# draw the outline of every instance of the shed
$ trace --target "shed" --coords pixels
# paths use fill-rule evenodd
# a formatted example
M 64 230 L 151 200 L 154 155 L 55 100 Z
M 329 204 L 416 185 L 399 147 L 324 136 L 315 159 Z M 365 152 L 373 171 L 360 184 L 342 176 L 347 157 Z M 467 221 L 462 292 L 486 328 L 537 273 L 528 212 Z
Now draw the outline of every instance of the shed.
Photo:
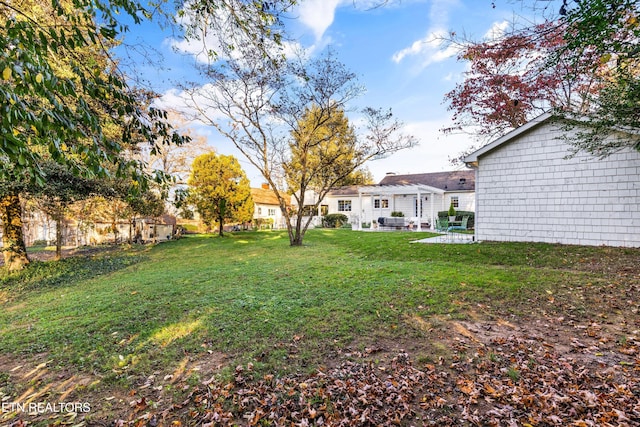
M 572 155 L 572 146 L 566 140 L 562 124 L 551 113 L 546 113 L 467 156 L 464 162 L 476 170 L 476 211 L 475 224 L 476 240 L 496 241 L 543 242 L 568 244 L 640 247 L 640 152 L 631 148 L 623 149 L 605 158 L 598 158 L 583 151 Z

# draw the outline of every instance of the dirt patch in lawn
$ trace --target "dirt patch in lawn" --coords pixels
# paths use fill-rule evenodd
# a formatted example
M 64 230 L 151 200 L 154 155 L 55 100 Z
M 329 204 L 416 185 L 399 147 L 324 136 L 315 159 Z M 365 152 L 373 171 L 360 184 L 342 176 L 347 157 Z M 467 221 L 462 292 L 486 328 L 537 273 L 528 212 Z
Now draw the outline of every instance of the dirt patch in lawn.
M 129 415 L 147 409 L 170 408 L 187 394 L 193 385 L 208 381 L 225 363 L 226 358 L 223 354 L 211 352 L 196 359 L 186 356 L 170 369 L 158 370 L 143 376 L 138 375 L 119 378 L 93 373 L 81 372 L 76 369 L 57 366 L 44 354 L 28 358 L 0 355 L 0 398 L 2 405 L 0 416 L 0 426 L 34 426 L 63 425 L 112 426 L 120 420 L 133 418 Z

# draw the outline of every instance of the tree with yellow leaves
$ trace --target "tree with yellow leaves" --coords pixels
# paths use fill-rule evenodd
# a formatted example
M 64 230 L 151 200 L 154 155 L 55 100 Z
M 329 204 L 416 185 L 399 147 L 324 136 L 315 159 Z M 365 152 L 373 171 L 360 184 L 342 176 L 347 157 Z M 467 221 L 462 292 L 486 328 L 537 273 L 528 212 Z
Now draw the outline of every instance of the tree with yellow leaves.
M 188 181 L 188 191 L 187 202 L 195 207 L 205 225 L 209 228 L 217 221 L 219 228 L 219 235 L 223 237 L 223 227 L 226 222 L 249 222 L 253 216 L 254 205 L 251 195 L 250 183 L 236 158 L 230 155 L 218 155 L 214 153 L 208 153 L 200 156 L 195 159 L 192 166 L 191 174 Z

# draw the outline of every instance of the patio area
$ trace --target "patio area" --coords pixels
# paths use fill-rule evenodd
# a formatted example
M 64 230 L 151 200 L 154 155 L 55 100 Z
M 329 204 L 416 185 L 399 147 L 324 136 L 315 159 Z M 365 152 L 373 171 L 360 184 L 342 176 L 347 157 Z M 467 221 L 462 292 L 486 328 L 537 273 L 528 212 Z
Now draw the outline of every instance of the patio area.
M 434 237 L 416 240 L 410 243 L 434 243 L 457 244 L 467 244 L 475 242 L 475 238 L 474 234 L 461 233 L 451 232 L 447 232 Z

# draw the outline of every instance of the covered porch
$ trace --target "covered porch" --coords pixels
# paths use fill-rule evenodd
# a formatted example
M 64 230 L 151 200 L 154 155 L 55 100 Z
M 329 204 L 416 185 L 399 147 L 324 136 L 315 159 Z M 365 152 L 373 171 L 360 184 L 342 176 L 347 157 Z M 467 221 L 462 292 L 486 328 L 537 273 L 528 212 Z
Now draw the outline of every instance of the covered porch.
M 425 229 L 434 229 L 437 211 L 442 209 L 444 204 L 444 190 L 425 185 L 373 185 L 359 187 L 358 192 L 360 210 L 357 229 L 362 231 L 364 223 L 371 223 L 371 229 L 380 217 L 386 218 L 391 217 L 391 212 L 401 212 L 408 223 L 413 225 L 412 229 L 418 231 Z M 423 227 L 428 223 L 428 228 Z

